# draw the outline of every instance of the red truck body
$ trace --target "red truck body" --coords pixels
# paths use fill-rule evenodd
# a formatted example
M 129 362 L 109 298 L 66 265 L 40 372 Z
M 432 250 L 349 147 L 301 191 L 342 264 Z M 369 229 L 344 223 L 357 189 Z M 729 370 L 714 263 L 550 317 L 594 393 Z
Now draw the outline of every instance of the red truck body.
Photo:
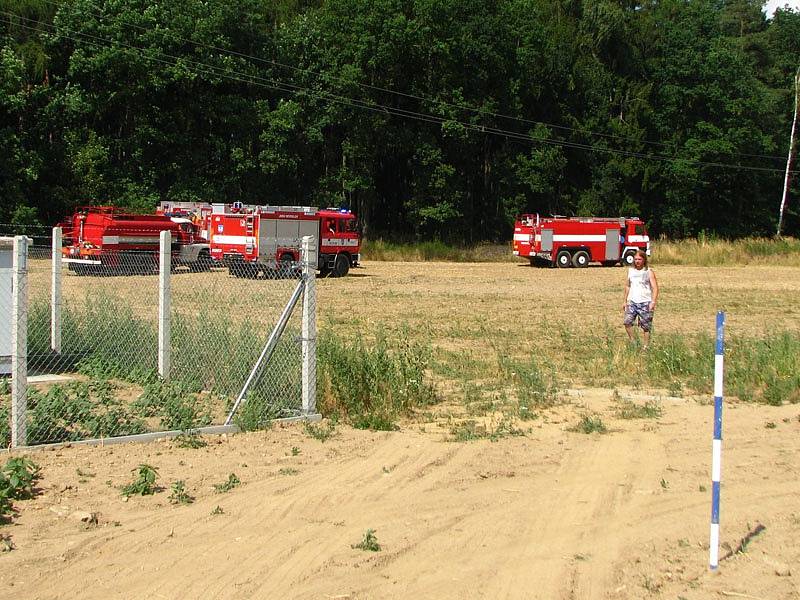
M 212 258 L 227 265 L 234 276 L 255 276 L 260 272 L 266 273 L 299 261 L 301 241 L 304 236 L 314 236 L 318 245 L 318 268 L 323 275 L 343 276 L 359 264 L 361 243 L 355 215 L 346 210 L 322 209 L 312 207 L 274 206 L 244 206 L 240 204 L 215 204 L 210 215 L 210 245 Z
M 636 251 L 641 249 L 650 255 L 650 241 L 645 224 L 638 218 L 568 217 L 554 217 L 544 218 L 537 214 L 524 214 L 515 223 L 513 246 L 513 254 L 530 260 L 531 264 L 541 263 L 559 267 L 585 267 L 592 262 L 598 262 L 604 265 L 624 264 L 631 265 Z
M 130 214 L 111 206 L 81 207 L 62 225 L 66 244 L 62 249 L 63 259 L 71 270 L 78 272 L 88 272 L 101 267 L 121 268 L 127 262 L 140 264 L 156 261 L 159 250 L 161 231 L 169 231 L 172 236 L 173 261 L 177 264 L 185 264 L 192 268 L 206 268 L 210 263 L 209 245 L 200 237 L 200 230 L 190 219 L 163 215 L 148 215 Z

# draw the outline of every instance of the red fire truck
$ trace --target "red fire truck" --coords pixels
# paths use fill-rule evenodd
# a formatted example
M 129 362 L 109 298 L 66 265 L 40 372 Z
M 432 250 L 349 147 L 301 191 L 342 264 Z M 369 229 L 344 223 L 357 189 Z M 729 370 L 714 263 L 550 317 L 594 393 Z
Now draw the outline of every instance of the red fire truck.
M 70 270 L 82 274 L 105 268 L 135 267 L 139 269 L 156 266 L 161 231 L 170 231 L 172 235 L 173 265 L 186 265 L 192 270 L 207 270 L 211 265 L 209 244 L 200 236 L 200 229 L 192 220 L 184 217 L 171 217 L 164 215 L 142 215 L 126 213 L 112 206 L 81 207 L 63 223 L 65 246 L 62 250 L 63 258 Z
M 606 266 L 617 264 L 632 265 L 635 252 L 641 249 L 650 254 L 649 237 L 644 222 L 637 218 L 565 217 L 556 216 L 544 218 L 537 214 L 524 214 L 515 222 L 513 244 L 513 255 L 528 258 L 532 265 L 539 263 L 563 268 L 570 267 L 586 267 L 591 262 L 598 262 Z
M 212 259 L 227 265 L 232 275 L 243 277 L 255 277 L 262 271 L 265 275 L 281 269 L 288 269 L 300 259 L 301 240 L 305 236 L 315 236 L 318 246 L 318 268 L 321 274 L 341 277 L 346 275 L 350 268 L 358 265 L 360 258 L 360 239 L 355 215 L 346 210 L 288 206 L 247 206 L 235 204 L 214 204 L 210 217 L 210 242 Z
M 200 238 L 204 240 L 208 241 L 210 234 L 210 217 L 212 210 L 212 204 L 204 202 L 179 202 L 165 201 L 160 203 L 156 210 L 156 214 L 163 215 L 173 218 L 185 218 L 190 220 L 194 224 Z

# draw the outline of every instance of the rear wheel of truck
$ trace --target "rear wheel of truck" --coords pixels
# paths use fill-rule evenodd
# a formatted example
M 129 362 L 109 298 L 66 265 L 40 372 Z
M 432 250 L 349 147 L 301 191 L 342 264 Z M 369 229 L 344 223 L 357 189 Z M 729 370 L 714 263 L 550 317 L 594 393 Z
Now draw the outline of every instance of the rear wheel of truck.
M 347 275 L 349 271 L 350 265 L 349 257 L 344 254 L 340 254 L 336 257 L 333 269 L 333 277 L 343 277 Z
M 572 265 L 577 268 L 583 268 L 587 267 L 590 261 L 590 257 L 587 251 L 582 250 L 577 252 L 573 255 L 572 261 Z
M 558 268 L 566 268 L 571 266 L 572 262 L 572 258 L 571 253 L 567 250 L 562 250 L 557 253 L 555 263 Z
M 288 253 L 283 253 L 280 258 L 278 274 L 280 278 L 288 278 L 292 276 L 294 265 L 294 257 Z
M 634 259 L 636 252 L 635 250 L 627 250 L 623 255 L 621 262 L 622 266 L 633 266 L 634 262 Z
M 210 271 L 212 264 L 212 260 L 210 255 L 207 251 L 203 250 L 198 256 L 197 260 L 189 264 L 190 271 L 195 272 L 199 272 Z
M 238 278 L 246 278 L 253 279 L 257 278 L 259 271 L 259 265 L 248 263 L 234 263 L 229 266 L 229 274 Z

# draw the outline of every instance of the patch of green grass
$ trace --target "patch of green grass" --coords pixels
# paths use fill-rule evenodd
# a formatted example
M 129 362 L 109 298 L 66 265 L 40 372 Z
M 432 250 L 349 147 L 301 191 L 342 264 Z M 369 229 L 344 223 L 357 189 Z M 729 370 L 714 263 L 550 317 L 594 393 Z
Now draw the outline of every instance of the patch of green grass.
M 318 348 L 318 373 L 319 407 L 322 413 L 328 416 L 344 417 L 355 425 L 366 428 L 391 429 L 397 416 L 409 413 L 413 409 L 426 406 L 436 401 L 436 394 L 426 372 L 430 358 L 430 348 L 409 341 L 409 331 L 402 331 L 390 340 L 383 331 L 379 331 L 373 343 L 368 345 L 360 335 L 350 342 L 329 332 L 320 337 Z
M 604 434 L 608 432 L 608 429 L 599 416 L 593 415 L 584 415 L 578 423 L 574 426 L 569 428 L 570 431 L 578 432 L 586 434 L 590 434 L 595 433 Z
M 175 438 L 175 443 L 178 448 L 197 449 L 207 446 L 207 442 L 198 435 L 189 431 L 188 433 L 182 433 Z
M 400 429 L 399 425 L 393 422 L 389 415 L 372 413 L 365 415 L 357 415 L 351 418 L 352 426 L 357 429 L 367 429 L 377 431 L 395 431 Z
M 303 424 L 304 431 L 311 437 L 323 443 L 327 441 L 336 435 L 336 423 L 332 420 L 325 421 L 327 422 L 317 424 L 310 421 L 304 421 Z
M 70 441 L 84 439 L 136 434 L 146 432 L 145 423 L 126 405 L 115 394 L 116 386 L 105 380 L 93 380 L 88 382 L 74 381 L 65 385 L 55 384 L 44 393 L 33 387 L 28 388 L 27 433 L 29 444 Z
M 363 539 L 358 543 L 350 546 L 354 549 L 358 549 L 371 552 L 377 552 L 381 550 L 381 547 L 376 538 L 374 529 L 368 529 L 365 533 Z
M 518 416 L 523 419 L 535 417 L 535 410 L 554 406 L 558 401 L 558 389 L 552 368 L 547 370 L 542 368 L 540 361 L 532 356 L 525 361 L 520 361 L 510 357 L 507 353 L 499 352 L 498 359 L 501 371 L 505 378 L 513 382 L 519 407 Z
M 714 337 L 708 332 L 687 335 L 674 333 L 656 333 L 645 360 L 633 360 L 619 332 L 601 331 L 593 336 L 569 329 L 570 345 L 577 339 L 581 346 L 581 352 L 572 352 L 572 347 L 562 344 L 547 351 L 571 354 L 569 373 L 581 373 L 579 381 L 593 380 L 597 385 L 615 386 L 634 381 L 642 385 L 667 388 L 672 395 L 681 395 L 684 388 L 700 394 L 710 394 L 713 390 Z M 726 396 L 775 405 L 800 402 L 800 332 L 782 331 L 761 337 L 732 335 L 725 340 L 725 374 Z
M 211 408 L 198 393 L 197 383 L 178 380 L 157 380 L 150 383 L 145 384 L 142 394 L 134 401 L 133 408 L 143 417 L 159 416 L 161 427 L 168 430 L 175 430 L 188 431 L 209 424 L 211 420 Z
M 452 441 L 459 442 L 464 442 L 485 439 L 495 442 L 503 438 L 511 436 L 524 436 L 526 433 L 514 425 L 514 419 L 509 415 L 503 414 L 498 421 L 491 420 L 488 425 L 484 423 L 479 423 L 474 420 L 468 420 L 460 422 L 453 426 L 450 431 Z
M 621 400 L 615 412 L 617 417 L 623 419 L 653 419 L 661 417 L 663 411 L 661 405 L 654 401 L 647 401 L 643 404 L 637 404 L 629 400 Z
M 286 467 L 279 469 L 279 474 L 282 475 L 286 475 L 290 476 L 297 475 L 301 472 L 298 469 L 289 467 Z
M 726 240 L 702 233 L 695 239 L 686 239 L 678 241 L 658 241 L 653 244 L 654 255 L 658 257 L 658 264 L 711 266 L 758 264 L 779 264 L 785 266 L 800 266 L 800 240 L 788 237 L 779 239 L 771 238 L 745 238 L 737 240 Z

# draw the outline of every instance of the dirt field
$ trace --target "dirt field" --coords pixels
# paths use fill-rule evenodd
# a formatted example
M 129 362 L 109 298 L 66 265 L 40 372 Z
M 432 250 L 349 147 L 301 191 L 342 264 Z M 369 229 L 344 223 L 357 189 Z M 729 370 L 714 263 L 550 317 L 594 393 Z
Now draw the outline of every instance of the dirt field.
M 708 572 L 712 408 L 707 397 L 670 397 L 665 391 L 619 386 L 616 392 L 579 386 L 579 378 L 562 393 L 563 404 L 520 426 L 526 435 L 451 442 L 449 412 L 458 410 L 457 399 L 445 396 L 434 415 L 403 423 L 400 432 L 374 433 L 337 426 L 335 436 L 323 443 L 295 424 L 260 432 L 208 439 L 208 447 L 181 449 L 174 442 L 50 450 L 29 454 L 42 468 L 37 498 L 14 502 L 20 512 L 0 531 L 16 549 L 0 554 L 0 597 L 27 599 L 84 598 L 518 598 L 567 599 L 712 598 L 789 599 L 800 597 L 800 405 L 768 406 L 727 401 L 724 414 L 720 570 Z M 524 344 L 556 334 L 553 323 L 588 336 L 607 327 L 621 333 L 622 269 L 548 270 L 510 264 L 440 264 L 370 263 L 344 280 L 319 280 L 320 325 L 352 333 L 382 324 L 391 331 L 405 324 L 416 338 L 442 348 L 480 352 L 503 342 Z M 772 267 L 698 268 L 663 267 L 657 270 L 663 293 L 657 316 L 659 332 L 712 330 L 717 308 L 727 309 L 730 335 L 799 329 L 800 269 Z M 162 490 L 153 496 L 123 498 L 119 491 L 141 462 L 157 467 Z M 639 405 L 655 399 L 663 409 L 660 418 L 622 419 L 617 412 L 620 396 Z M 601 415 L 610 432 L 589 435 L 569 430 L 586 411 Z M 172 505 L 168 498 L 174 481 L 184 480 L 194 504 Z M 371 528 L 381 548 L 377 553 L 354 548 Z M 233 473 L 243 482 L 224 494 L 213 490 Z

